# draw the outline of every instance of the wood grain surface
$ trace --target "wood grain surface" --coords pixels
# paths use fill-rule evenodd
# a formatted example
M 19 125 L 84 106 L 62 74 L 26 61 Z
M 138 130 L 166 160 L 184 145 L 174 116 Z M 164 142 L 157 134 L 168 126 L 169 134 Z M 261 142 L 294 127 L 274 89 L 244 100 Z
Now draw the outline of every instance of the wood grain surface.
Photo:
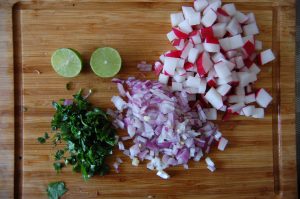
M 117 156 L 124 160 L 119 175 L 113 171 L 105 177 L 96 176 L 85 183 L 79 173 L 72 173 L 71 168 L 64 168 L 61 174 L 56 174 L 52 167 L 52 155 L 54 151 L 50 144 L 40 145 L 35 139 L 50 129 L 50 120 L 54 112 L 50 102 L 63 98 L 68 98 L 80 88 L 92 88 L 96 91 L 90 98 L 95 105 L 105 108 L 113 107 L 110 101 L 111 96 L 118 93 L 110 79 L 101 79 L 93 74 L 88 64 L 91 53 L 98 47 L 111 46 L 119 51 L 123 60 L 123 68 L 117 77 L 124 78 L 131 76 L 144 79 L 156 79 L 155 75 L 148 73 L 141 73 L 136 70 L 136 64 L 142 60 L 152 63 L 165 51 L 172 48 L 165 35 L 170 30 L 169 13 L 180 10 L 182 5 L 192 5 L 187 1 L 142 1 L 136 0 L 102 1 L 30 1 L 17 2 L 0 1 L 0 135 L 0 198 L 46 198 L 45 190 L 48 183 L 57 180 L 64 180 L 69 190 L 63 198 L 227 198 L 297 198 L 295 132 L 295 31 L 294 23 L 295 17 L 295 1 L 259 1 L 233 0 L 224 2 L 235 2 L 238 9 L 247 12 L 254 11 L 261 32 L 258 38 L 263 41 L 263 47 L 273 49 L 277 57 L 276 61 L 263 67 L 256 87 L 263 87 L 272 93 L 274 100 L 267 110 L 266 118 L 259 120 L 236 116 L 227 122 L 217 121 L 220 129 L 230 141 L 228 148 L 223 152 L 213 149 L 210 156 L 217 165 L 217 170 L 214 174 L 207 170 L 204 162 L 190 164 L 189 171 L 179 167 L 167 169 L 172 177 L 168 182 L 159 178 L 142 163 L 139 167 L 132 167 L 129 159 L 117 151 L 111 161 Z M 76 49 L 82 54 L 85 66 L 79 77 L 69 79 L 58 76 L 53 70 L 50 64 L 50 58 L 53 51 L 62 47 L 68 47 Z M 72 82 L 72 90 L 66 90 L 67 82 Z

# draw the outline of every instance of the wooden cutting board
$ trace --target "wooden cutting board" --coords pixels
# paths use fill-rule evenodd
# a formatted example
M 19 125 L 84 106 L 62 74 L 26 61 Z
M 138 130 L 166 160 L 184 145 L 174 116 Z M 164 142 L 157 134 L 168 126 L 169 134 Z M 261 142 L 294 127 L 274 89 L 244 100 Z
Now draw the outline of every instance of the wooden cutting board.
M 295 4 L 293 0 L 247 0 L 233 0 L 225 2 L 234 2 L 240 11 L 254 11 L 261 33 L 258 38 L 263 41 L 263 48 L 272 48 L 276 55 L 276 61 L 263 67 L 256 86 L 265 88 L 272 93 L 274 103 L 267 108 L 266 118 L 258 120 L 237 116 L 226 122 L 217 121 L 220 129 L 231 142 L 223 153 L 214 149 L 210 155 L 217 165 L 217 171 L 212 173 L 207 170 L 204 162 L 190 164 L 190 170 L 185 170 L 181 167 L 172 168 L 168 170 L 172 178 L 166 181 L 157 177 L 154 172 L 147 170 L 144 162 L 138 167 L 132 167 L 129 159 L 117 151 L 116 156 L 121 157 L 125 163 L 121 165 L 121 173 L 117 174 L 113 171 L 105 177 L 94 177 L 85 183 L 80 174 L 71 172 L 71 168 L 65 168 L 60 174 L 56 174 L 52 167 L 52 158 L 53 150 L 50 144 L 40 145 L 35 139 L 50 129 L 50 120 L 54 111 L 51 105 L 51 101 L 63 98 L 68 98 L 80 88 L 92 88 L 96 91 L 90 98 L 95 105 L 107 108 L 112 106 L 110 99 L 112 95 L 117 94 L 115 86 L 107 79 L 98 78 L 92 72 L 88 64 L 90 55 L 97 47 L 110 46 L 116 48 L 123 58 L 123 67 L 118 77 L 123 78 L 131 76 L 146 79 L 156 79 L 153 74 L 137 72 L 136 64 L 142 60 L 152 63 L 163 52 L 172 48 L 164 35 L 170 30 L 169 13 L 180 10 L 182 5 L 191 5 L 190 1 L 183 2 L 175 0 L 154 1 L 124 0 L 110 2 L 109 0 L 55 1 L 50 0 L 38 1 L 28 0 L 18 2 L 1 0 L 0 5 L 0 175 L 0 198 L 46 198 L 45 188 L 50 181 L 64 180 L 69 190 L 63 198 L 214 198 L 297 198 L 295 140 L 295 80 L 294 76 L 295 68 L 294 60 L 295 56 Z M 70 47 L 78 50 L 83 56 L 85 68 L 79 77 L 68 79 L 60 77 L 51 69 L 50 58 L 53 51 L 62 47 Z M 72 90 L 66 90 L 67 82 L 72 82 Z

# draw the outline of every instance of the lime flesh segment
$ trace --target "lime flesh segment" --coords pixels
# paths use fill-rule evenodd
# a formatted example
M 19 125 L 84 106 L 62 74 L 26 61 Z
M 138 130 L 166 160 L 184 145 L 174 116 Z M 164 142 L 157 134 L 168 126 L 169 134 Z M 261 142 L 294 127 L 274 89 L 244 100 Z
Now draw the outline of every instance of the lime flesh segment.
M 121 63 L 122 61 L 120 56 L 117 50 L 114 49 L 109 47 L 105 47 L 103 48 L 99 48 L 93 52 L 93 53 L 90 60 L 90 64 L 93 71 L 97 76 L 105 78 L 112 77 L 114 76 L 120 71 L 121 67 Z
M 66 48 L 60 48 L 54 52 L 51 58 L 51 63 L 54 70 L 60 75 L 64 77 L 73 77 L 77 76 L 80 72 L 82 68 L 82 60 L 79 53 L 76 51 L 72 49 Z

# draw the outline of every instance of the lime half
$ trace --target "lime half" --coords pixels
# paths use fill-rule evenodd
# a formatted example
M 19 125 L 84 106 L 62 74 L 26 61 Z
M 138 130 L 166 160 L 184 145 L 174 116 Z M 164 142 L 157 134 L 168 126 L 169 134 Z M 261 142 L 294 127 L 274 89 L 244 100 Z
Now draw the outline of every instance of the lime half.
M 54 70 L 60 75 L 64 77 L 73 77 L 77 76 L 80 72 L 82 68 L 82 60 L 79 53 L 76 51 L 72 49 L 66 48 L 60 48 L 54 52 L 51 58 L 51 63 Z
M 117 50 L 114 49 L 109 47 L 105 47 L 103 48 L 99 48 L 93 52 L 93 53 L 91 57 L 90 62 L 91 67 L 95 74 L 101 77 L 106 78 L 115 76 L 120 70 L 121 68 L 121 58 Z

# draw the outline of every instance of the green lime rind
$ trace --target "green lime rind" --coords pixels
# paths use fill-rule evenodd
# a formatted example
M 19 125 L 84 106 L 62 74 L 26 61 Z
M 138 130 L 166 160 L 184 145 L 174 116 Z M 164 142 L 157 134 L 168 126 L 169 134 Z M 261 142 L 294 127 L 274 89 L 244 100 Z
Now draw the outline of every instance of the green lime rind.
M 90 62 L 91 67 L 94 73 L 98 76 L 103 78 L 107 78 L 115 76 L 120 70 L 122 61 L 121 57 L 117 50 L 114 49 L 109 47 L 105 47 L 103 48 L 99 48 L 94 51 L 91 57 Z
M 59 49 L 58 49 L 52 54 L 51 61 L 52 66 L 55 71 L 60 75 L 64 77 L 76 77 L 81 72 L 82 66 L 82 60 L 81 56 L 76 50 L 68 48 L 61 48 Z

